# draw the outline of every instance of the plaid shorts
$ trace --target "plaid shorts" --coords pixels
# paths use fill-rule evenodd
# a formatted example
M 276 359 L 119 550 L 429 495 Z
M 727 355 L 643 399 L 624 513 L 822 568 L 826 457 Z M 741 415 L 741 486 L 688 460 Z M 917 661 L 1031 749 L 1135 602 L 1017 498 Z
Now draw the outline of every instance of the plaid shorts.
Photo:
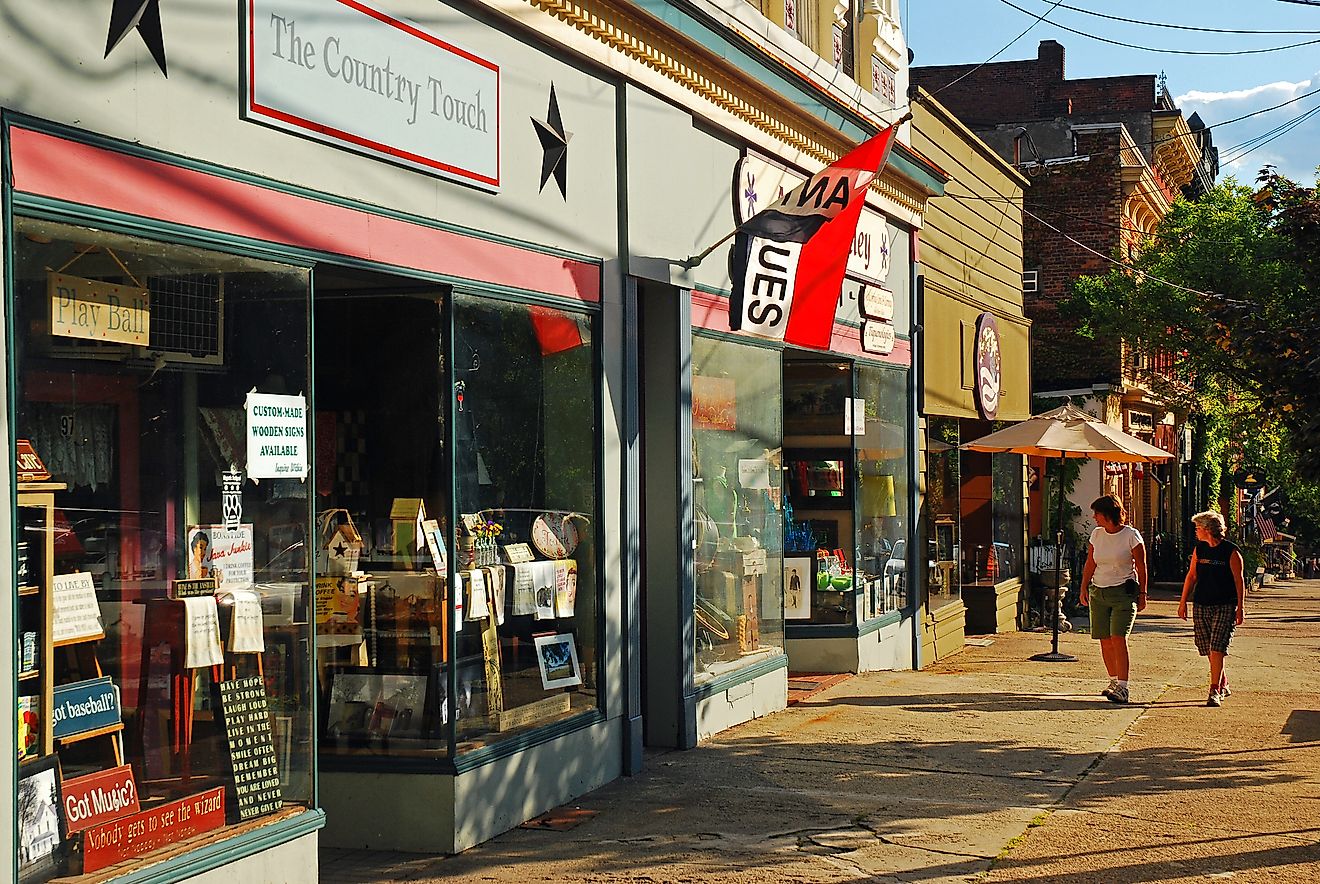
M 1200 656 L 1207 656 L 1211 651 L 1227 654 L 1236 627 L 1236 605 L 1193 605 L 1193 619 L 1195 643 Z

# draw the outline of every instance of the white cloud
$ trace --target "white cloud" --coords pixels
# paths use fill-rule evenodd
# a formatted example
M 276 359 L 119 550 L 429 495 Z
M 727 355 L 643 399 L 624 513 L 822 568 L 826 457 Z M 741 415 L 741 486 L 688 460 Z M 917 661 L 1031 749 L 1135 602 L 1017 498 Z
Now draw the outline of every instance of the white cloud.
M 1175 98 L 1175 103 L 1181 107 L 1184 103 L 1211 104 L 1216 102 L 1244 100 L 1269 93 L 1278 93 L 1284 97 L 1290 97 L 1298 94 L 1310 87 L 1314 80 L 1308 79 L 1294 83 L 1281 81 L 1238 90 L 1211 92 L 1193 90 Z

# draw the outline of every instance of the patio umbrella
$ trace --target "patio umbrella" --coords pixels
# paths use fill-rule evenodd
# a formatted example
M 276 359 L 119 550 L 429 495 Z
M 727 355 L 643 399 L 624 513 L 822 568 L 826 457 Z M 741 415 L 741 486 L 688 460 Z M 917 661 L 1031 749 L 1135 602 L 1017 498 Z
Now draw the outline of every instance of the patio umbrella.
M 1097 459 L 1116 462 L 1152 462 L 1170 459 L 1173 455 L 1108 425 L 1070 403 L 962 445 L 962 449 L 993 453 L 1006 453 L 1064 459 L 1069 458 Z M 1033 659 L 1055 662 L 1074 662 L 1077 657 L 1059 652 L 1059 603 L 1054 605 L 1052 652 L 1035 655 Z M 1060 591 L 1063 535 L 1064 500 L 1060 477 L 1058 487 L 1059 513 L 1056 543 L 1056 592 Z

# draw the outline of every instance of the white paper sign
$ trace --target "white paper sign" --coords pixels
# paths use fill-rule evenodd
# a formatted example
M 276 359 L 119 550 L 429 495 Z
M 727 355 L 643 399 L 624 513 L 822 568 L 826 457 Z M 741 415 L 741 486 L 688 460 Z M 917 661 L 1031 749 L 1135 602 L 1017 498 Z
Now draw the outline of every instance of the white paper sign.
M 53 621 L 51 631 L 53 644 L 57 645 L 89 639 L 99 639 L 105 634 L 91 573 L 82 573 L 54 575 L 52 587 Z
M 362 0 L 248 0 L 243 47 L 246 57 L 243 117 L 391 162 L 494 191 L 500 188 L 500 73 L 498 65 L 450 43 L 447 34 L 431 33 L 413 22 L 400 20 Z
M 305 479 L 308 472 L 307 430 L 308 426 L 306 400 L 302 395 L 293 396 L 258 393 L 254 390 L 246 397 L 247 476 L 253 479 L 294 478 Z
M 747 490 L 767 490 L 771 487 L 770 480 L 770 462 L 764 458 L 739 458 L 738 463 L 738 477 L 740 487 Z
M 220 639 L 217 600 L 214 595 L 180 600 L 185 607 L 185 667 L 190 669 L 223 664 L 223 654 Z

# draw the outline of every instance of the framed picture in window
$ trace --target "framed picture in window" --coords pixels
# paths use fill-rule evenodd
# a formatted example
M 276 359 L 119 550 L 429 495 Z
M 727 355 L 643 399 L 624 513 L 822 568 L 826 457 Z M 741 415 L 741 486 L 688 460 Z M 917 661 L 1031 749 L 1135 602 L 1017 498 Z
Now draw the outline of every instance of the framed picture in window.
M 534 644 L 543 687 L 547 690 L 578 685 L 582 683 L 581 670 L 576 649 L 575 640 L 572 634 L 534 636 Z
M 330 738 L 405 739 L 423 737 L 427 689 L 427 677 L 423 674 L 381 672 L 363 667 L 351 667 L 333 672 L 326 733 Z
M 22 884 L 45 881 L 53 877 L 62 865 L 64 858 L 63 844 L 66 831 L 65 821 L 61 813 L 61 796 L 58 757 L 52 755 L 20 766 L 18 776 L 17 802 L 18 822 L 18 856 L 19 880 Z

